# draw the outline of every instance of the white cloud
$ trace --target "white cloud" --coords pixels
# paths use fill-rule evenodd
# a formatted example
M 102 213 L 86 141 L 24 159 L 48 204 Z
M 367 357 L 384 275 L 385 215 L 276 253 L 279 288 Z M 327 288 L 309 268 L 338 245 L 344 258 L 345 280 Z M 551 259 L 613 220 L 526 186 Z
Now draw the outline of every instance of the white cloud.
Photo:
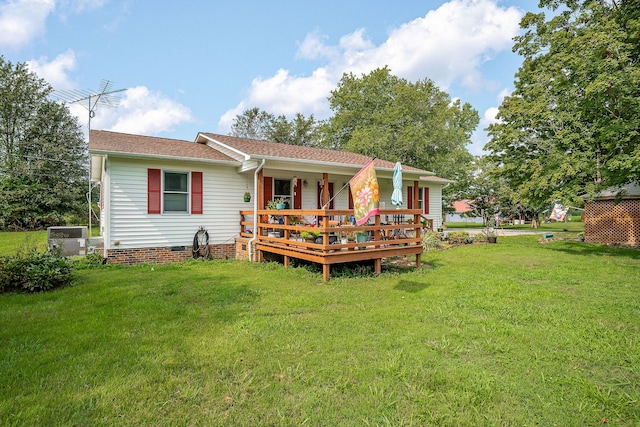
M 37 74 L 41 78 L 45 80 L 56 90 L 67 90 L 73 88 L 73 83 L 69 80 L 68 73 L 76 68 L 76 59 L 74 51 L 70 49 L 64 53 L 59 55 L 49 63 L 47 57 L 42 57 L 37 60 L 26 61 L 29 69 Z
M 482 119 L 481 120 L 481 128 L 485 128 L 491 124 L 493 124 L 499 122 L 497 116 L 499 109 L 498 107 L 491 107 L 486 110 L 485 111 Z
M 89 12 L 100 8 L 106 4 L 108 0 L 63 0 L 58 2 L 64 9 L 68 9 L 75 13 Z
M 326 45 L 324 41 L 328 40 L 328 36 L 317 33 L 319 32 L 308 33 L 303 42 L 298 43 L 298 50 L 296 54 L 296 58 L 314 60 L 322 58 L 329 59 L 334 57 L 339 54 L 339 50 L 337 48 Z
M 52 12 L 55 7 L 55 0 L 11 0 L 0 5 L 0 47 L 14 49 L 18 49 L 26 45 L 36 38 L 44 34 L 46 30 L 46 18 Z
M 512 91 L 510 89 L 506 88 L 505 88 L 499 92 L 496 98 L 498 104 L 502 104 L 503 100 L 508 96 L 510 96 Z
M 143 86 L 139 86 L 120 93 L 113 94 L 112 99 L 119 101 L 112 107 L 99 102 L 95 109 L 95 116 L 90 124 L 93 129 L 110 130 L 137 134 L 156 135 L 162 132 L 171 132 L 177 125 L 194 120 L 189 108 Z M 80 96 L 86 93 L 90 95 L 98 91 L 78 90 L 68 77 L 68 73 L 76 68 L 76 61 L 75 54 L 71 49 L 49 62 L 46 57 L 27 62 L 29 69 L 48 82 L 58 91 L 68 91 L 67 94 L 59 94 L 60 101 L 66 101 L 72 114 L 78 117 L 80 123 L 86 131 L 88 120 L 88 105 L 84 104 L 70 103 L 69 95 L 76 93 Z
M 239 110 L 256 106 L 274 114 L 290 114 L 298 112 L 308 115 L 312 113 L 319 118 L 330 116 L 327 98 L 345 71 L 358 75 L 368 73 L 374 69 L 388 65 L 394 75 L 414 81 L 419 79 L 430 78 L 445 92 L 453 83 L 474 89 L 483 89 L 492 84 L 489 79 L 481 74 L 480 67 L 502 51 L 512 47 L 512 39 L 518 32 L 521 12 L 512 7 L 506 8 L 499 7 L 494 0 L 452 0 L 427 14 L 390 31 L 387 40 L 378 47 L 367 38 L 364 28 L 342 36 L 336 46 L 326 45 L 328 38 L 316 32 L 310 33 L 299 46 L 296 57 L 315 60 L 325 59 L 326 63 L 320 67 L 310 76 L 295 76 L 282 69 L 271 77 L 255 79 L 252 83 L 246 98 L 223 116 L 218 125 L 219 132 L 228 131 L 232 119 Z
M 335 76 L 330 75 L 326 68 L 318 68 L 308 77 L 291 76 L 287 70 L 280 69 L 273 77 L 267 79 L 257 78 L 252 81 L 248 96 L 232 109 L 224 113 L 218 123 L 218 132 L 229 132 L 234 118 L 245 110 L 257 106 L 270 113 L 277 115 L 291 116 L 297 113 L 302 113 L 308 116 L 313 114 L 316 119 L 325 119 L 329 110 L 327 97 L 329 93 L 335 86 Z
M 134 134 L 157 135 L 162 132 L 170 132 L 179 124 L 192 121 L 193 117 L 189 108 L 143 86 L 139 86 L 125 91 L 123 96 L 117 106 L 110 108 L 97 106 L 96 115 L 91 124 L 92 129 L 101 129 Z M 88 113 L 85 109 L 84 113 L 85 121 Z M 78 115 L 82 119 L 82 115 Z

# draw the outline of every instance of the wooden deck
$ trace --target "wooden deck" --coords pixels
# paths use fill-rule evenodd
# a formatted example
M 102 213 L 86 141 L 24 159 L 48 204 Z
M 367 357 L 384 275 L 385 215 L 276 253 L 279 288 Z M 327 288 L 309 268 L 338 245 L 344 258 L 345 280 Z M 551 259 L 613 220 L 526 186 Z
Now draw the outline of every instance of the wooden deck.
M 278 254 L 284 256 L 284 265 L 288 266 L 292 258 L 300 259 L 320 264 L 323 268 L 323 280 L 329 281 L 331 265 L 350 262 L 373 260 L 376 274 L 380 274 L 382 259 L 390 257 L 416 255 L 416 267 L 421 265 L 420 255 L 423 251 L 421 239 L 421 232 L 424 225 L 420 210 L 404 209 L 381 210 L 376 216 L 370 219 L 371 225 L 354 226 L 347 222 L 352 210 L 328 210 L 323 209 L 305 210 L 289 210 L 258 210 L 258 218 L 255 248 L 259 262 L 264 259 L 263 253 Z M 241 237 L 253 238 L 254 219 L 252 210 L 241 211 Z M 319 239 L 313 242 L 302 239 L 302 231 L 313 231 L 319 233 Z M 366 242 L 343 240 L 358 234 L 366 234 Z

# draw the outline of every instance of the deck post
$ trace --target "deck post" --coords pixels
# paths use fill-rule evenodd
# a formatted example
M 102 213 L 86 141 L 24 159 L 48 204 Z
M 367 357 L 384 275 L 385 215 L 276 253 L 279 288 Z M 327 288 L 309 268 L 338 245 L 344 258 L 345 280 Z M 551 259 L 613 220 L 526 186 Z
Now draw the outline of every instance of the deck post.
M 328 282 L 330 277 L 330 265 L 328 264 L 323 264 L 323 280 L 326 282 Z
M 375 275 L 377 276 L 381 274 L 381 260 L 380 258 L 376 258 L 374 261 L 374 265 Z

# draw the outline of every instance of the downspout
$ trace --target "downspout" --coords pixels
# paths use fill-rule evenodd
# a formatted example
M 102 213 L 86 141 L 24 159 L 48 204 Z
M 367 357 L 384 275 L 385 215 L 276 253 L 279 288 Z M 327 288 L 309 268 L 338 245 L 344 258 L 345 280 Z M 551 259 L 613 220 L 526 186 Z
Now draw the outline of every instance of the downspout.
M 258 225 L 258 217 L 257 213 L 258 207 L 258 194 L 254 194 L 254 202 L 253 213 L 254 218 L 253 233 L 253 237 L 249 240 L 248 245 L 248 249 L 249 261 L 253 263 L 253 242 L 257 239 Z M 263 159 L 259 167 L 255 170 L 254 175 L 254 193 L 258 188 L 258 175 L 264 166 L 267 159 Z
M 111 223 L 111 204 L 110 181 L 110 176 L 107 175 L 108 161 L 108 154 L 103 154 L 101 185 L 101 194 L 104 198 L 103 206 L 104 212 L 104 217 L 101 211 L 100 234 L 103 238 L 103 258 L 107 259 L 108 253 L 108 249 L 110 249 Z

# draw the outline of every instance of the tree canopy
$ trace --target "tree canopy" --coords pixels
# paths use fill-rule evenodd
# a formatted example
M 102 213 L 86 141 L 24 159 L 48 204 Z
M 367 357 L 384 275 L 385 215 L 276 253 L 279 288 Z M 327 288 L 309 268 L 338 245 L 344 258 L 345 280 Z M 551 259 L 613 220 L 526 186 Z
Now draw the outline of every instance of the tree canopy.
M 83 136 L 76 118 L 72 116 L 66 107 L 47 98 L 52 90 L 49 84 L 30 71 L 24 62 L 14 65 L 0 56 L 0 227 L 37 228 L 63 223 L 66 215 L 79 213 L 85 198 L 85 187 L 88 183 L 88 159 Z
M 515 90 L 499 107 L 498 122 L 488 128 L 491 139 L 485 148 L 500 173 L 523 202 L 534 205 L 559 200 L 569 203 L 579 203 L 582 194 L 593 194 L 603 188 L 640 180 L 640 1 L 624 0 L 619 3 L 607 1 L 576 1 L 544 0 L 540 4 L 554 11 L 548 19 L 545 13 L 526 13 L 521 22 L 524 33 L 516 38 L 514 50 L 523 56 L 523 63 L 516 75 Z
M 323 144 L 328 147 L 379 157 L 436 172 L 439 176 L 455 180 L 459 186 L 468 181 L 472 157 L 466 146 L 471 143 L 470 137 L 479 122 L 478 113 L 470 104 L 451 99 L 449 95 L 441 90 L 428 78 L 413 83 L 393 75 L 386 66 L 359 78 L 352 74 L 344 74 L 337 88 L 331 94 L 329 101 L 334 114 L 326 123 L 323 130 Z
M 318 124 L 312 115 L 308 118 L 298 112 L 290 122 L 284 115 L 277 116 L 262 110 L 257 107 L 253 107 L 236 116 L 233 121 L 229 135 L 253 139 L 266 140 L 294 145 L 314 146 L 318 144 Z

